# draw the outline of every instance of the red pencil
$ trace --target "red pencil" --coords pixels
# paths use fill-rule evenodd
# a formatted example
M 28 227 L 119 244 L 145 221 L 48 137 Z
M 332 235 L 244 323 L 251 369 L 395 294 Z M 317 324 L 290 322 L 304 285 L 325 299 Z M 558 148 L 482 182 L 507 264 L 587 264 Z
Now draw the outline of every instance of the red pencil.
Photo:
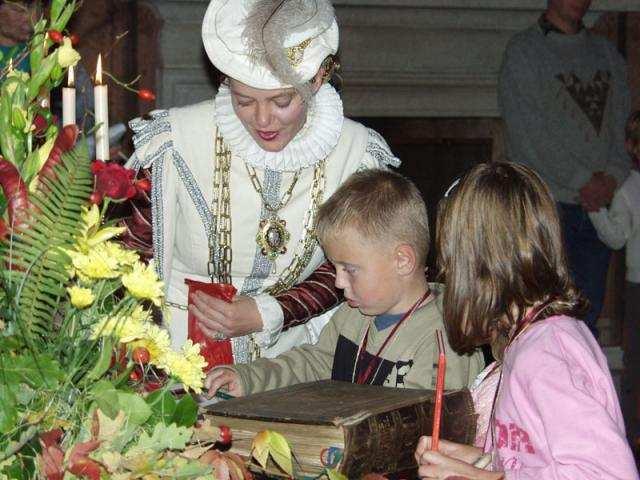
M 440 330 L 436 330 L 436 334 L 439 353 L 437 375 L 435 401 L 433 415 L 433 426 L 432 433 L 431 450 L 437 451 L 439 442 L 442 405 L 442 401 L 444 389 L 446 366 L 445 348 L 442 333 Z

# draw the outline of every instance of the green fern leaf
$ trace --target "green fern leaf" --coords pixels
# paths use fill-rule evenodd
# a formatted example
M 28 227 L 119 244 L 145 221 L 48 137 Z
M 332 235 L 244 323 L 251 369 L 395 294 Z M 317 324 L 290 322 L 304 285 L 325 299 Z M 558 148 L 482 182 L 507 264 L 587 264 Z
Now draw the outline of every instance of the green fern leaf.
M 39 190 L 31 194 L 30 200 L 34 206 L 28 229 L 13 235 L 11 249 L 6 244 L 1 252 L 5 265 L 11 265 L 14 270 L 9 278 L 17 297 L 14 302 L 18 321 L 22 322 L 20 330 L 29 344 L 36 345 L 38 337 L 50 335 L 62 302 L 66 299 L 65 285 L 68 281 L 71 260 L 64 250 L 73 248 L 76 236 L 81 233 L 81 213 L 93 189 L 93 176 L 90 169 L 90 160 L 85 143 L 62 155 L 62 162 L 54 169 L 55 179 L 43 178 Z

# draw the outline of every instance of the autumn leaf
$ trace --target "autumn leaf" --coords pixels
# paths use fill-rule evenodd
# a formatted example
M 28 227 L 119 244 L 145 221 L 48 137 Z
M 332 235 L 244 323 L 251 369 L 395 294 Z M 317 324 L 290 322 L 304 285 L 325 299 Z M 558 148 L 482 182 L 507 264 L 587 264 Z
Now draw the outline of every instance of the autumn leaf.
M 273 431 L 266 430 L 257 434 L 254 438 L 252 446 L 251 454 L 263 469 L 266 469 L 269 455 L 276 464 L 280 468 L 291 477 L 293 477 L 292 455 L 290 447 L 285 437 L 278 433 Z
M 64 475 L 64 469 L 63 465 L 64 457 L 64 452 L 60 447 L 59 442 L 62 437 L 63 433 L 61 429 L 55 429 L 39 434 L 42 451 L 38 458 L 41 473 L 43 473 L 47 480 L 62 480 Z
M 266 469 L 269 455 L 269 447 L 270 431 L 266 430 L 261 432 L 260 432 L 255 436 L 252 444 L 251 455 L 258 463 L 263 469 Z
M 101 442 L 93 440 L 91 441 L 76 444 L 71 451 L 68 470 L 75 475 L 81 477 L 88 478 L 91 480 L 100 480 L 101 469 L 99 464 L 87 456 L 99 447 L 100 443 Z

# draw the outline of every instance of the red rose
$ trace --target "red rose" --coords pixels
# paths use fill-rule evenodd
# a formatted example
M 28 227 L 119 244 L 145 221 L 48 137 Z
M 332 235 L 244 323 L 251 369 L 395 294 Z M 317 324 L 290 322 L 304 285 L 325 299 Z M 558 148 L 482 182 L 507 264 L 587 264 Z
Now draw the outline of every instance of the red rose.
M 92 171 L 95 177 L 95 192 L 102 197 L 108 197 L 115 201 L 123 201 L 131 198 L 135 196 L 137 192 L 134 182 L 135 172 L 120 165 L 112 162 L 106 163 L 96 159 L 92 164 Z

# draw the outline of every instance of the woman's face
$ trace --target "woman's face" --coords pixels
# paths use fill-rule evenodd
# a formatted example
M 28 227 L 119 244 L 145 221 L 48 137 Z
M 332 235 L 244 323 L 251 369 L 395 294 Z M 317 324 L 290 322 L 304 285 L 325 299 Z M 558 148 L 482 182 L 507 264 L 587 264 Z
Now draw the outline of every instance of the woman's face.
M 293 88 L 270 90 L 266 90 L 250 87 L 234 79 L 230 79 L 230 87 L 233 109 L 245 128 L 260 147 L 267 151 L 276 152 L 283 150 L 302 128 L 306 120 L 307 106 L 298 93 Z

